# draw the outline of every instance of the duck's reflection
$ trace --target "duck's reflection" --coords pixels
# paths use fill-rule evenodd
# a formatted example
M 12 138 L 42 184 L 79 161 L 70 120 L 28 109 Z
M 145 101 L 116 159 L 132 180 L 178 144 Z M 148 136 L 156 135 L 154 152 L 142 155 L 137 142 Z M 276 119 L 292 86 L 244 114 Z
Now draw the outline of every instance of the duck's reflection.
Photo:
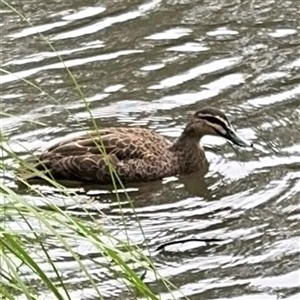
M 208 180 L 205 176 L 208 170 L 208 164 L 202 171 L 177 177 L 167 178 L 161 180 L 149 182 L 131 183 L 125 184 L 124 188 L 120 185 L 118 185 L 116 190 L 113 185 L 102 185 L 81 183 L 77 181 L 61 180 L 56 181 L 58 184 L 70 189 L 78 194 L 90 195 L 99 201 L 108 201 L 106 200 L 114 201 L 113 199 L 119 200 L 123 203 L 129 203 L 128 195 L 133 202 L 135 207 L 139 207 L 155 205 L 159 204 L 172 203 L 184 198 L 193 197 L 199 197 L 207 199 L 211 198 L 210 191 L 208 188 Z M 46 186 L 54 186 L 48 181 L 40 179 L 33 179 L 29 182 L 31 185 Z M 21 181 L 15 180 L 19 191 L 24 193 L 29 186 Z M 117 193 L 119 197 L 111 197 Z

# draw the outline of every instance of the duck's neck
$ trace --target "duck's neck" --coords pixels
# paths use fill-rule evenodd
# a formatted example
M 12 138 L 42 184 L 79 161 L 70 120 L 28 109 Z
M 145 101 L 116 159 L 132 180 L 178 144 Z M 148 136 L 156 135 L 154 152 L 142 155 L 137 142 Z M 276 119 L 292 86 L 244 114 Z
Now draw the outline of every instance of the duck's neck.
M 199 137 L 193 135 L 187 134 L 186 134 L 183 132 L 181 136 L 175 141 L 171 148 L 171 151 L 188 152 L 194 151 L 200 147 L 199 144 L 200 140 Z
M 207 161 L 206 160 L 204 151 L 200 144 L 200 137 L 192 134 L 188 134 L 184 131 L 181 136 L 177 139 L 169 150 L 176 153 L 181 170 L 182 173 L 188 173 L 196 171 L 200 169 L 203 162 Z

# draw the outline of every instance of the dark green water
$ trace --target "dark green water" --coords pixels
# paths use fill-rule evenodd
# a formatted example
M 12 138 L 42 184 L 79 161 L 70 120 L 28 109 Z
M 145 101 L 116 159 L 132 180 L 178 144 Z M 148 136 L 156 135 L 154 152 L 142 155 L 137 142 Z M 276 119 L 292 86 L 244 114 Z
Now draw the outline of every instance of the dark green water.
M 161 182 L 134 185 L 129 194 L 133 200 L 151 250 L 161 243 L 176 239 L 222 237 L 229 241 L 217 246 L 201 247 L 196 243 L 177 246 L 171 254 L 155 253 L 153 258 L 159 272 L 179 288 L 173 295 L 177 300 L 183 294 L 193 300 L 212 299 L 253 300 L 300 299 L 299 255 L 300 217 L 300 34 L 299 1 L 248 0 L 244 1 L 215 0 L 147 1 L 48 1 L 22 0 L 9 3 L 23 12 L 33 25 L 31 27 L 1 2 L 1 42 L 2 68 L 12 74 L 1 73 L 1 110 L 16 117 L 2 117 L 0 130 L 9 137 L 12 149 L 20 155 L 27 153 L 24 149 L 39 151 L 47 146 L 50 141 L 92 126 L 89 116 L 64 66 L 46 43 L 41 40 L 38 31 L 50 40 L 82 87 L 98 126 L 145 126 L 156 130 L 166 136 L 177 137 L 185 124 L 188 112 L 208 105 L 222 109 L 228 115 L 238 132 L 257 146 L 255 150 L 234 148 L 221 139 L 206 137 L 203 141 L 211 168 L 204 179 L 194 176 L 166 179 Z M 116 225 L 104 220 L 104 225 L 116 236 L 124 238 L 118 228 L 126 228 L 131 239 L 140 246 L 144 240 L 130 209 L 126 210 L 124 226 L 114 194 L 104 189 L 86 192 L 82 189 L 79 203 L 90 211 L 97 205 Z M 78 266 L 53 238 L 49 238 L 48 247 L 71 291 L 72 299 L 95 299 L 93 291 L 81 274 Z M 95 276 L 95 280 L 107 299 L 123 299 L 126 287 L 103 266 L 94 264 L 90 256 L 101 261 L 89 244 L 74 241 L 71 245 L 80 254 L 85 265 Z M 74 209 L 74 203 L 62 197 L 53 189 L 40 185 L 39 190 L 47 195 L 49 201 L 68 209 Z M 39 197 L 27 193 L 27 200 L 38 205 L 45 205 Z M 16 229 L 25 226 L 20 220 L 12 220 L 6 224 Z M 3 179 L 14 189 L 13 174 L 7 173 Z M 155 290 L 155 278 L 150 274 L 145 280 Z M 44 93 L 25 83 L 24 79 L 42 87 Z M 161 291 L 161 299 L 173 299 L 169 292 Z M 46 93 L 59 100 L 58 105 Z M 44 126 L 27 121 L 42 122 Z M 41 300 L 46 298 L 41 289 Z M 83 129 L 74 119 L 80 120 Z

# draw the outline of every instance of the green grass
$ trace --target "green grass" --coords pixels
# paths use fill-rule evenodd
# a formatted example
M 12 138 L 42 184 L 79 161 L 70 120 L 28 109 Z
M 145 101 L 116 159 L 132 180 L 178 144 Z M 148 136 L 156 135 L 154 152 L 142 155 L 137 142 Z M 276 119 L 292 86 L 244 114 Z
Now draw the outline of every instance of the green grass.
M 3 218 L 2 227 L 0 227 L 0 253 L 1 267 L 0 274 L 1 278 L 0 293 L 3 299 L 15 299 L 15 295 L 22 295 L 29 299 L 37 299 L 41 291 L 50 293 L 57 299 L 71 299 L 70 290 L 61 276 L 55 262 L 48 252 L 47 241 L 50 238 L 55 240 L 59 247 L 71 255 L 81 272 L 81 277 L 85 278 L 97 294 L 97 299 L 102 299 L 101 292 L 98 287 L 90 272 L 82 262 L 80 257 L 70 245 L 72 241 L 89 242 L 107 261 L 106 267 L 119 276 L 117 278 L 123 280 L 128 289 L 129 294 L 139 294 L 149 299 L 159 299 L 143 281 L 143 275 L 147 270 L 156 272 L 149 255 L 145 256 L 142 251 L 131 242 L 125 229 L 124 234 L 127 238 L 124 242 L 113 237 L 99 224 L 99 220 L 86 209 L 84 214 L 89 217 L 89 221 L 83 220 L 58 206 L 51 203 L 39 188 L 19 179 L 26 187 L 26 191 L 42 199 L 46 206 L 40 207 L 28 202 L 26 195 L 19 194 L 17 190 L 4 181 L 0 183 L 0 195 L 2 200 L 0 204 L 0 214 Z M 13 169 L 11 165 L 27 164 L 26 160 L 22 159 L 9 148 L 9 142 L 1 134 L 1 151 L 4 158 L 0 165 L 2 176 L 12 175 Z M 55 188 L 57 193 L 78 203 L 78 195 L 37 170 L 30 169 Z M 21 273 L 25 266 L 35 278 L 35 285 Z M 10 223 L 19 223 L 26 227 L 17 230 L 10 227 Z M 40 266 L 41 262 L 48 265 L 48 273 Z M 136 274 L 136 269 L 143 270 L 141 274 Z M 55 274 L 55 279 L 49 277 L 49 273 Z M 115 191 L 117 189 L 116 182 L 113 182 Z M 104 215 L 98 210 L 98 217 Z M 116 192 L 114 196 L 119 200 L 119 196 Z M 31 222 L 40 224 L 34 227 Z M 35 252 L 33 253 L 32 245 L 34 245 Z M 37 258 L 35 253 L 40 253 Z M 33 167 L 26 165 L 29 169 Z M 5 162 L 9 161 L 9 165 Z
M 147 271 L 155 274 L 158 286 L 163 286 L 164 291 L 174 287 L 170 283 L 160 277 L 152 263 L 150 250 L 146 256 L 143 251 L 131 242 L 126 229 L 124 231 L 125 241 L 117 239 L 104 229 L 99 220 L 99 216 L 107 217 L 99 210 L 96 218 L 87 209 L 84 214 L 89 217 L 87 221 L 50 202 L 46 195 L 37 187 L 19 178 L 18 179 L 26 188 L 26 193 L 22 194 L 7 180 L 3 180 L 0 184 L 0 215 L 2 220 L 0 228 L 0 279 L 1 277 L 0 292 L 1 299 L 14 299 L 18 296 L 22 296 L 28 299 L 41 299 L 41 294 L 45 293 L 55 299 L 72 299 L 71 295 L 72 287 L 67 281 L 57 262 L 51 254 L 49 240 L 54 241 L 56 245 L 71 257 L 85 282 L 85 285 L 94 290 L 97 299 L 104 299 L 93 276 L 83 262 L 80 254 L 70 244 L 78 242 L 85 242 L 90 244 L 106 262 L 104 266 L 100 264 L 99 269 L 106 268 L 120 280 L 122 280 L 126 287 L 126 294 L 131 300 L 141 296 L 147 299 L 161 299 L 143 280 Z M 2 157 L 0 168 L 2 175 L 15 176 L 15 165 L 24 165 L 54 188 L 58 194 L 78 204 L 78 195 L 31 166 L 10 148 L 9 141 L 4 135 L 0 133 L 0 149 Z M 78 92 L 93 124 L 94 129 L 99 130 L 81 88 L 73 74 L 65 64 L 65 69 L 74 87 Z M 25 83 L 46 94 L 53 103 L 60 105 L 60 101 L 49 94 L 41 87 L 26 79 L 20 79 Z M 7 2 L 2 0 L 1 2 L 30 26 L 32 25 L 23 13 L 17 10 Z M 113 166 L 108 163 L 114 189 L 117 190 L 117 185 L 124 187 L 114 170 Z M 29 202 L 27 194 L 33 194 L 41 199 L 45 205 L 39 206 Z M 63 59 L 59 56 L 51 43 L 42 34 L 37 33 L 42 41 L 48 45 L 57 55 L 58 60 L 64 64 Z M 134 209 L 134 203 L 126 192 L 127 199 L 131 205 L 136 221 L 139 221 Z M 114 195 L 120 203 L 120 197 L 117 191 Z M 100 150 L 106 155 L 105 148 L 100 146 Z M 10 74 L 8 70 L 0 69 L 3 73 Z M 139 222 L 141 234 L 145 235 L 142 227 Z M 21 228 L 14 228 L 16 224 L 20 224 Z M 121 205 L 119 203 L 121 213 L 123 217 Z M 44 125 L 36 122 L 39 127 Z M 126 228 L 125 219 L 123 218 L 124 226 Z M 145 248 L 149 250 L 145 241 Z M 28 149 L 23 150 L 29 153 Z

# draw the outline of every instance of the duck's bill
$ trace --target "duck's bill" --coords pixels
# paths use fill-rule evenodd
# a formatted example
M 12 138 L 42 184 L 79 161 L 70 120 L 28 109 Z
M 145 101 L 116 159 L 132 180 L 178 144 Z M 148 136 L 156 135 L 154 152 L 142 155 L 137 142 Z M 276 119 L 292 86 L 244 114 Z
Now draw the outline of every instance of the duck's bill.
M 237 134 L 234 130 L 230 128 L 227 132 L 225 137 L 233 143 L 239 146 L 244 147 L 253 147 L 253 144 L 250 142 L 237 135 Z

